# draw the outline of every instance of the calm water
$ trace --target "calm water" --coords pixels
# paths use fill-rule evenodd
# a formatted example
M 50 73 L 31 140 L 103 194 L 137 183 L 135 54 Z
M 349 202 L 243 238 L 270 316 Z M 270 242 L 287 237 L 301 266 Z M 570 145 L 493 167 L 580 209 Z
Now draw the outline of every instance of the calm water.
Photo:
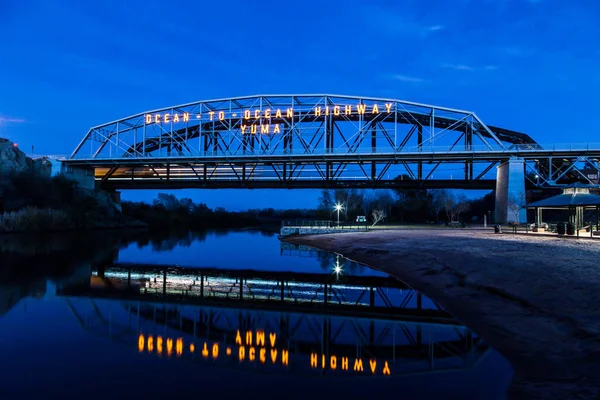
M 407 398 L 476 399 L 502 399 L 513 375 L 507 362 L 477 336 L 455 321 L 431 301 L 384 274 L 328 253 L 281 244 L 274 234 L 246 230 L 242 232 L 210 232 L 158 238 L 121 237 L 111 233 L 88 237 L 0 238 L 0 358 L 3 362 L 0 378 L 0 398 L 115 398 L 218 395 L 269 399 L 335 396 L 351 399 L 379 395 Z

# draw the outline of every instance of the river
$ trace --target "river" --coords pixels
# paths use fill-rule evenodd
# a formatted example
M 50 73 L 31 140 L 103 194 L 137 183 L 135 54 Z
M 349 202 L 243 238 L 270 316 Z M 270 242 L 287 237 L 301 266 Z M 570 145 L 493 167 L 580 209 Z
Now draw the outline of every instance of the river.
M 409 398 L 470 399 L 503 399 L 513 374 L 507 361 L 473 332 L 456 321 L 437 304 L 385 274 L 336 255 L 280 242 L 274 233 L 258 231 L 211 231 L 161 235 L 100 233 L 93 235 L 63 236 L 56 235 L 40 238 L 0 236 L 0 358 L 3 362 L 0 389 L 3 398 L 109 398 L 219 395 L 267 399 L 335 396 L 352 399 L 380 395 Z

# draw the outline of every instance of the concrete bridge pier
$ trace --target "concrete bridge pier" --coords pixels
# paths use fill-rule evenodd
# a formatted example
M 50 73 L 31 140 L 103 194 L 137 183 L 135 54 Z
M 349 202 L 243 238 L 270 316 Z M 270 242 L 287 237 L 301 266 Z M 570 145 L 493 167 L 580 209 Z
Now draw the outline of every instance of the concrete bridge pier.
M 510 222 L 521 223 L 526 223 L 526 210 L 523 208 L 526 203 L 525 178 L 525 161 L 521 158 L 512 157 L 506 162 L 497 167 L 496 191 L 494 221 L 497 224 L 506 224 Z
M 94 170 L 91 168 L 81 168 L 70 166 L 71 165 L 61 164 L 61 173 L 70 179 L 74 180 L 78 183 L 80 187 L 90 190 L 96 190 L 96 185 L 94 177 Z
M 95 180 L 93 168 L 79 168 L 63 164 L 61 167 L 61 173 L 67 177 L 77 182 L 81 188 L 98 192 L 107 195 L 110 200 L 118 211 L 122 212 L 120 191 L 103 191 Z

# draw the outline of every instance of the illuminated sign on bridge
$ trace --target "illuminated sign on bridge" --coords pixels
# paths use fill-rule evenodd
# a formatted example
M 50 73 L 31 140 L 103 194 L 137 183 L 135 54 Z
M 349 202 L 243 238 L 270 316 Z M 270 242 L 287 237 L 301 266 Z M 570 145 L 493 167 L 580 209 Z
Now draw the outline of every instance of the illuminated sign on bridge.
M 304 111 L 300 108 L 289 107 L 284 109 L 280 108 L 248 109 L 236 111 L 208 111 L 190 116 L 190 112 L 176 113 L 157 113 L 145 115 L 145 124 L 189 123 L 190 118 L 200 121 L 212 121 L 239 120 L 238 127 L 242 134 L 276 134 L 281 132 L 285 125 L 277 122 L 287 119 L 300 118 L 306 115 L 339 117 L 337 116 L 366 115 L 377 115 L 381 112 L 389 114 L 393 112 L 393 103 L 374 103 L 370 105 L 360 103 L 354 104 L 315 106 L 308 110 Z

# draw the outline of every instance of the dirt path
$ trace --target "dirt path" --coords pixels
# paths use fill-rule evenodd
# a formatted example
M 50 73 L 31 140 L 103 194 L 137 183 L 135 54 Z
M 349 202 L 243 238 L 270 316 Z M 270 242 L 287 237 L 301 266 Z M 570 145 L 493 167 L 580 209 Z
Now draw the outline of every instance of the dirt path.
M 346 257 L 388 272 L 441 304 L 460 321 L 476 332 L 510 361 L 515 371 L 515 379 L 509 391 L 509 398 L 522 399 L 596 399 L 600 398 L 600 242 L 542 237 L 529 237 L 505 234 L 497 235 L 487 231 L 447 230 L 407 230 L 403 231 L 380 231 L 309 236 L 290 238 L 290 242 L 304 244 L 339 253 Z

